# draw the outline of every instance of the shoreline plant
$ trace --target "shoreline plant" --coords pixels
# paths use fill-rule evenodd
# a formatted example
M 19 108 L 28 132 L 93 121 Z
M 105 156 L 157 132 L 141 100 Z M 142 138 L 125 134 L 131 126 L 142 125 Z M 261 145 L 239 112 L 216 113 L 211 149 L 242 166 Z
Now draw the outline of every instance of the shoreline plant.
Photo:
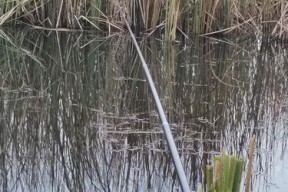
M 211 165 L 206 166 L 206 186 L 208 192 L 239 192 L 240 190 L 242 176 L 243 174 L 244 160 L 233 155 L 228 155 L 224 149 L 220 155 L 214 157 L 214 166 L 209 166 Z M 253 172 L 252 168 L 253 168 L 254 151 L 255 145 L 255 135 L 253 135 L 250 142 L 249 153 L 248 164 L 246 169 L 245 186 L 245 192 L 250 192 L 251 179 Z
M 126 30 L 127 27 L 121 15 L 124 13 L 133 31 L 137 34 L 143 33 L 149 35 L 156 31 L 165 34 L 165 39 L 172 41 L 176 40 L 178 34 L 188 36 L 191 34 L 222 35 L 230 34 L 232 32 L 254 34 L 258 34 L 280 38 L 284 37 L 287 32 L 288 20 L 286 16 L 288 9 L 288 2 L 284 1 L 277 1 L 227 0 L 221 1 L 189 0 L 137 0 L 133 1 L 127 0 L 82 0 L 68 1 L 64 0 L 54 1 L 46 1 L 40 0 L 36 1 L 28 0 L 13 1 L 7 0 L 0 1 L 0 25 L 10 25 L 25 24 L 34 27 L 46 29 L 63 29 L 94 30 L 112 33 Z

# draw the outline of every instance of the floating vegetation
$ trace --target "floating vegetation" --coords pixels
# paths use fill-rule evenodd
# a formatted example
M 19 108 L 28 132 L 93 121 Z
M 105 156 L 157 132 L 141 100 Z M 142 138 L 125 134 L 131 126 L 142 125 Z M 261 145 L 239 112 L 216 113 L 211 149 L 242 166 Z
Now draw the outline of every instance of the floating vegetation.
M 165 30 L 165 39 L 175 41 L 177 34 L 209 34 L 226 35 L 232 32 L 253 34 L 270 35 L 280 37 L 284 37 L 287 31 L 287 27 L 288 21 L 286 15 L 288 10 L 287 1 L 265 1 L 261 2 L 257 1 L 247 0 L 242 1 L 238 0 L 213 1 L 197 0 L 199 1 L 175 0 L 158 1 L 150 0 L 140 1 L 110 0 L 106 1 L 98 0 L 54 1 L 40 1 L 26 0 L 18 1 L 2 0 L 0 3 L 0 25 L 6 24 L 11 25 L 23 23 L 39 28 L 58 29 L 64 29 L 93 30 L 109 32 L 122 31 L 127 29 L 126 25 L 122 17 L 122 12 L 137 35 L 141 33 L 151 34 L 157 31 L 161 33 Z

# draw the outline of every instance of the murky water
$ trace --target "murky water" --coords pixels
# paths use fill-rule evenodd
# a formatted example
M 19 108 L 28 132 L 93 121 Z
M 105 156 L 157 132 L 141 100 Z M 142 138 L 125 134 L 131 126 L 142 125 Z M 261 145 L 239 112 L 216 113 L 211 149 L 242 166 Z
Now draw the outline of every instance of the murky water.
M 123 36 L 116 36 L 108 38 L 94 34 L 68 33 L 29 30 L 17 32 L 0 31 L 0 84 L 1 88 L 0 107 L 0 164 L 1 176 L 0 183 L 1 191 L 111 191 L 164 191 L 180 191 L 174 167 L 163 135 L 159 118 L 138 57 L 129 37 Z M 259 39 L 220 41 L 202 38 L 197 38 L 184 47 L 180 45 L 166 45 L 161 41 L 154 38 L 146 38 L 139 41 L 165 108 L 186 173 L 192 190 L 205 181 L 204 167 L 211 162 L 211 158 L 225 148 L 229 153 L 247 159 L 250 139 L 254 133 L 257 140 L 252 191 L 285 191 L 288 185 L 287 148 L 288 101 L 287 96 L 287 48 L 282 44 Z

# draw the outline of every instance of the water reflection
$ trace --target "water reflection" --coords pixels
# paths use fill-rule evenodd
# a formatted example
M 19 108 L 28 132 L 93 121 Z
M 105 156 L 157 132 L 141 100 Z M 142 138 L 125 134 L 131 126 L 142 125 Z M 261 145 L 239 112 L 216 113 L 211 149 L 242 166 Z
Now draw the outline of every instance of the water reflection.
M 180 191 L 175 171 L 160 125 L 157 113 L 135 50 L 129 38 L 125 36 L 106 38 L 93 34 L 61 33 L 30 30 L 20 32 L 1 32 L 1 64 L 0 143 L 1 191 L 169 191 Z M 281 189 L 283 183 L 275 181 L 273 169 L 281 167 L 281 159 L 285 158 L 287 134 L 286 63 L 287 52 L 284 46 L 274 43 L 267 44 L 257 40 L 237 42 L 224 42 L 201 38 L 196 38 L 186 50 L 177 45 L 166 45 L 154 39 L 142 39 L 140 43 L 166 110 L 192 191 L 196 189 L 198 184 L 204 182 L 205 165 L 210 162 L 213 155 L 219 153 L 224 146 L 230 153 L 246 158 L 249 140 L 253 133 L 257 135 L 257 144 L 253 182 L 253 191 L 271 191 L 274 185 Z

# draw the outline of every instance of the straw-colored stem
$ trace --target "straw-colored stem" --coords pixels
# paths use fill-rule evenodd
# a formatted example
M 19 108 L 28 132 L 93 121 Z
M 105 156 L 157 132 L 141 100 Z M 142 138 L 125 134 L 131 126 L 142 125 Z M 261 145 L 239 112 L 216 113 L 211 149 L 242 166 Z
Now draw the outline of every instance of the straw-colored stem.
M 255 135 L 253 135 L 250 143 L 249 154 L 249 159 L 247 171 L 246 178 L 245 192 L 250 192 L 250 186 L 252 174 L 253 164 L 254 149 L 255 147 Z

